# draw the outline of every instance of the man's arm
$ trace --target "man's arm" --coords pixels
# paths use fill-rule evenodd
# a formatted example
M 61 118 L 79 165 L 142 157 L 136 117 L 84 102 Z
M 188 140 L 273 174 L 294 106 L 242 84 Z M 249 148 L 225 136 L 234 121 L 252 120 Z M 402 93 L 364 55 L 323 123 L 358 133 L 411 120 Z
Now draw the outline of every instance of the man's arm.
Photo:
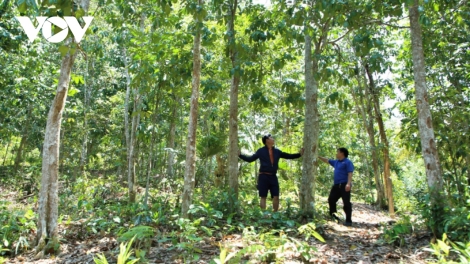
M 347 167 L 348 165 L 348 182 L 346 186 L 345 185 L 346 191 L 350 191 L 352 182 L 352 176 L 354 169 L 354 165 L 349 160 Z
M 258 151 L 256 153 L 251 156 L 247 156 L 240 153 L 239 156 L 239 158 L 247 162 L 251 162 L 250 163 L 258 159 L 259 158 Z
M 324 157 L 319 157 L 321 156 L 317 157 L 322 161 L 328 164 L 330 164 L 329 161 L 330 160 Z
M 346 186 L 345 185 L 346 191 L 350 191 L 352 182 L 352 176 L 353 172 L 349 172 L 348 175 L 348 182 Z
M 303 147 L 300 152 L 296 154 L 292 154 L 286 153 L 281 151 L 280 153 L 280 157 L 286 159 L 295 159 L 300 158 L 303 154 L 303 150 L 304 152 Z

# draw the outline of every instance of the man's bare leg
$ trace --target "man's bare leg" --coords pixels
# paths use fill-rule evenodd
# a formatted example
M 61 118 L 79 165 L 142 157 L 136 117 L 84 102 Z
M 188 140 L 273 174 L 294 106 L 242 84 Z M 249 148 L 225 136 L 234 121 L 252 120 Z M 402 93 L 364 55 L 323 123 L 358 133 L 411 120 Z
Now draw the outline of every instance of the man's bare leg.
M 266 197 L 260 197 L 260 208 L 263 210 L 267 209 L 266 208 Z
M 279 207 L 279 196 L 274 196 L 273 199 L 273 211 L 276 212 L 278 211 Z

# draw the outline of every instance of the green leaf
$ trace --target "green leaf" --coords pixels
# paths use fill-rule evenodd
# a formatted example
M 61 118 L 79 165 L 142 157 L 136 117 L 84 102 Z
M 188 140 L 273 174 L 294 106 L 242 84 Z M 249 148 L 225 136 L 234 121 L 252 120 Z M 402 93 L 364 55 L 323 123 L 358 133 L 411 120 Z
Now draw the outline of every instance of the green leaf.
M 79 90 L 72 86 L 69 90 L 68 92 L 68 96 L 71 97 L 72 97 L 79 92 Z
M 26 12 L 27 8 L 27 6 L 26 2 L 23 1 L 25 0 L 19 0 L 23 3 L 19 4 L 18 5 L 18 10 L 21 14 L 22 13 Z
M 76 19 L 77 18 L 80 18 L 84 16 L 85 15 L 85 11 L 83 9 L 79 9 L 75 14 Z
M 62 56 L 65 56 L 69 50 L 69 47 L 68 47 L 64 45 L 63 45 L 59 47 L 59 52 L 60 52 Z

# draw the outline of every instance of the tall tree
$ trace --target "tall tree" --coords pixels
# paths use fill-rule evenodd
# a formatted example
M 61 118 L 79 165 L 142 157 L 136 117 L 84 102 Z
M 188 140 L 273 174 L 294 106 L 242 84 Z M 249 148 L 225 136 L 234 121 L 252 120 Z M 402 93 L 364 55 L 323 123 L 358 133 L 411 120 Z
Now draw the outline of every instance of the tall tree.
M 384 183 L 386 192 L 386 196 L 388 200 L 389 215 L 393 218 L 395 214 L 394 210 L 393 189 L 391 178 L 390 159 L 389 148 L 389 144 L 384 125 L 383 118 L 381 113 L 379 100 L 378 95 L 379 91 L 378 91 L 371 71 L 367 62 L 364 67 L 365 67 L 366 74 L 369 81 L 369 93 L 371 97 L 376 119 L 378 124 L 381 141 L 383 145 L 382 149 L 384 158 Z
M 237 49 L 235 25 L 237 9 L 238 7 L 238 0 L 231 0 L 229 2 L 227 27 L 229 56 L 231 61 L 232 67 L 231 72 L 232 74 L 231 79 L 230 94 L 229 127 L 229 151 L 228 155 L 229 177 L 229 186 L 233 193 L 232 198 L 234 203 L 238 198 L 238 155 L 239 151 L 238 144 L 238 91 L 240 80 L 240 66 L 237 59 Z
M 176 132 L 177 112 L 177 108 L 179 99 L 175 98 L 174 97 L 175 104 L 172 105 L 170 125 L 169 138 L 168 144 L 167 148 L 169 148 L 166 173 L 168 178 L 173 178 L 173 175 L 174 171 L 173 166 L 175 154 L 175 146 Z
M 440 191 L 443 186 L 443 181 L 441 173 L 440 163 L 438 154 L 429 102 L 426 80 L 425 60 L 423 48 L 422 31 L 419 19 L 420 15 L 419 10 L 419 0 L 414 0 L 409 9 L 410 28 L 411 36 L 413 68 L 415 87 L 415 98 L 418 115 L 418 125 L 421 142 L 421 149 L 426 171 L 427 181 L 430 192 L 431 201 L 433 206 L 435 207 L 433 211 L 435 220 L 433 228 L 434 235 L 438 235 L 437 225 L 442 216 L 438 209 L 441 205 L 442 201 Z
M 192 83 L 192 92 L 190 104 L 190 111 L 186 149 L 185 171 L 184 178 L 184 188 L 183 186 L 181 217 L 186 218 L 188 217 L 188 211 L 192 201 L 193 192 L 195 184 L 195 174 L 196 170 L 195 166 L 196 158 L 196 136 L 197 124 L 198 106 L 201 71 L 201 29 L 205 12 L 202 0 L 198 0 L 195 12 L 195 21 L 196 25 L 195 30 L 193 50 L 193 60 Z
M 129 124 L 129 110 L 131 90 L 131 78 L 129 72 L 128 58 L 127 55 L 126 48 L 123 48 L 123 58 L 125 67 L 126 87 L 125 107 L 124 108 L 125 132 L 127 152 L 127 160 L 128 190 L 129 200 L 131 203 L 135 202 L 136 197 L 135 176 L 135 158 L 136 136 L 136 130 L 140 115 L 137 113 L 137 109 L 140 100 L 139 96 L 138 91 L 133 92 L 134 96 L 133 103 L 134 101 L 132 120 Z
M 305 113 L 304 136 L 303 141 L 305 150 L 302 166 L 302 176 L 300 194 L 300 208 L 306 212 L 314 212 L 314 196 L 313 192 L 315 179 L 314 170 L 315 163 L 317 162 L 318 148 L 319 117 L 318 114 L 318 85 L 317 81 L 314 77 L 314 73 L 318 72 L 318 56 L 321 52 L 320 48 L 321 48 L 323 41 L 323 34 L 320 38 L 319 42 L 315 42 L 315 50 L 313 58 L 312 55 L 312 38 L 309 31 L 306 28 L 305 33 L 305 53 L 304 57 L 305 65 Z
M 370 158 L 372 165 L 374 178 L 376 183 L 377 197 L 376 201 L 376 205 L 380 208 L 385 207 L 385 194 L 382 182 L 380 176 L 379 166 L 379 162 L 376 143 L 372 110 L 371 101 L 369 95 L 369 89 L 363 89 L 361 83 L 363 77 L 356 74 L 358 83 L 358 91 L 352 90 L 351 95 L 352 93 L 359 114 L 362 118 L 364 128 L 367 132 L 368 136 L 370 151 Z
M 45 249 L 57 251 L 59 243 L 58 232 L 58 180 L 60 136 L 62 116 L 65 106 L 71 75 L 72 67 L 76 56 L 75 49 L 70 48 L 73 42 L 72 38 L 67 38 L 66 43 L 69 47 L 68 51 L 62 59 L 58 84 L 55 96 L 48 114 L 43 149 L 43 153 L 41 187 L 39 195 L 38 206 L 37 243 L 36 251 L 38 258 L 42 257 Z M 89 0 L 82 0 L 80 4 L 82 9 L 86 12 L 88 10 Z

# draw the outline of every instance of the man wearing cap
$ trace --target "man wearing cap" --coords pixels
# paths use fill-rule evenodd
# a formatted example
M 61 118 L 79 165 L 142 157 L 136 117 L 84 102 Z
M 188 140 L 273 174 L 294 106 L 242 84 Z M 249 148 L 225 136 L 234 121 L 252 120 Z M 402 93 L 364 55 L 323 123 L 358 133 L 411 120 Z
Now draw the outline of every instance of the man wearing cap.
M 295 159 L 300 158 L 303 154 L 303 149 L 297 154 L 288 154 L 274 147 L 274 138 L 269 134 L 262 137 L 262 141 L 265 146 L 257 150 L 255 154 L 251 156 L 243 155 L 239 153 L 239 158 L 247 162 L 252 162 L 258 159 L 260 160 L 260 167 L 257 187 L 259 192 L 259 195 L 261 199 L 260 206 L 262 210 L 266 210 L 266 200 L 268 192 L 269 191 L 273 200 L 273 211 L 277 212 L 279 208 L 279 184 L 277 176 L 278 164 L 280 158 L 289 159 Z
M 334 219 L 339 221 L 339 218 L 334 214 L 337 212 L 336 208 L 336 204 L 340 197 L 342 199 L 344 206 L 343 208 L 346 215 L 346 220 L 344 224 L 346 226 L 352 226 L 352 205 L 350 201 L 351 197 L 352 176 L 354 169 L 353 163 L 348 159 L 349 153 L 346 148 L 338 148 L 336 155 L 336 160 L 333 160 L 322 157 L 319 157 L 319 159 L 326 163 L 331 165 L 334 169 L 334 185 L 333 185 L 328 198 L 330 216 Z

